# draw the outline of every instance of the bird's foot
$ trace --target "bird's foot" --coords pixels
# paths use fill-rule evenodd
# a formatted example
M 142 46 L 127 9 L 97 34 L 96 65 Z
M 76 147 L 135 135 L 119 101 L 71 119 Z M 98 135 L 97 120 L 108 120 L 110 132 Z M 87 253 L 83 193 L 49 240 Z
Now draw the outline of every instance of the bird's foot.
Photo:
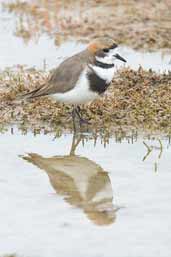
M 81 117 L 81 119 L 79 116 L 79 120 L 80 126 L 81 126 L 85 124 L 86 125 L 91 125 L 91 122 L 87 119 L 85 119 Z
M 81 110 L 79 106 L 78 106 L 74 108 L 73 109 L 72 114 L 73 122 L 74 132 L 76 129 L 76 119 L 78 120 L 80 127 L 80 128 L 84 125 L 90 125 L 91 123 L 90 124 L 89 120 L 83 118 L 81 114 Z
M 83 124 L 90 125 L 91 124 L 88 119 L 84 119 L 81 114 L 81 110 L 79 106 L 78 105 L 75 109 L 75 112 L 79 120 L 80 126 L 85 125 Z

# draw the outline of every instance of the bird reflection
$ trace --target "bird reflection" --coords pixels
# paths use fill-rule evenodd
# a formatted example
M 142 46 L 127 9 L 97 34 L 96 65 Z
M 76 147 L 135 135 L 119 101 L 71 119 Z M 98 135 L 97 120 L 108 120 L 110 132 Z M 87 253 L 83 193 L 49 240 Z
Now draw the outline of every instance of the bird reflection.
M 85 157 L 80 157 L 75 154 L 76 149 L 82 139 L 81 134 L 78 138 L 75 134 L 73 137 L 71 150 L 69 155 L 63 156 L 56 156 L 47 158 L 35 153 L 30 153 L 22 158 L 30 162 L 46 172 L 49 178 L 50 182 L 56 193 L 63 196 L 65 201 L 71 205 L 78 208 L 82 209 L 86 215 L 89 220 L 98 225 L 107 225 L 111 224 L 115 221 L 117 209 L 114 208 L 113 201 L 113 195 L 111 183 L 110 179 L 107 172 L 103 170 L 100 166 L 93 161 Z

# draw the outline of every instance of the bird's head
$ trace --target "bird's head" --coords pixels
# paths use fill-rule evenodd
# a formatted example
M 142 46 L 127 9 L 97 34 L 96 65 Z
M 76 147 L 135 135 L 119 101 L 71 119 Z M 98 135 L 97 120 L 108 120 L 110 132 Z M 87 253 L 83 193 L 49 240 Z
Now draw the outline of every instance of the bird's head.
M 100 37 L 96 39 L 95 39 L 88 45 L 88 49 L 95 57 L 99 59 L 99 58 L 104 60 L 108 63 L 114 63 L 116 59 L 117 59 L 123 62 L 126 62 L 126 60 L 117 53 L 117 49 L 118 45 L 116 43 L 112 38 L 108 37 Z

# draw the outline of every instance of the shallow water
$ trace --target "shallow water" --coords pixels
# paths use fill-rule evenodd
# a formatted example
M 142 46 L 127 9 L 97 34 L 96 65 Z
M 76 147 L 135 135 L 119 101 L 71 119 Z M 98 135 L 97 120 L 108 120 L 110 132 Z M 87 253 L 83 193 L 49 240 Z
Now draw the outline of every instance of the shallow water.
M 0 213 L 0 256 L 9 253 L 15 253 L 22 256 L 48 257 L 55 256 L 68 256 L 89 257 L 102 256 L 111 257 L 115 256 L 119 257 L 156 256 L 167 257 L 171 256 L 170 235 L 171 223 L 170 215 L 171 211 L 171 175 L 170 160 L 171 148 L 168 138 L 147 139 L 142 137 L 124 139 L 118 143 L 114 138 L 110 139 L 108 144 L 104 147 L 99 138 L 95 144 L 94 139 L 84 139 L 83 145 L 83 136 L 75 138 L 70 133 L 54 140 L 54 135 L 40 135 L 34 136 L 30 133 L 23 135 L 16 130 L 12 136 L 9 132 L 0 135 L 0 200 L 1 204 Z M 152 150 L 148 155 L 148 147 Z
M 1 70 L 5 68 L 20 64 L 21 65 L 25 65 L 28 67 L 34 67 L 40 69 L 50 69 L 55 67 L 66 58 L 73 55 L 82 50 L 85 49 L 86 45 L 79 43 L 74 41 L 65 43 L 59 47 L 54 45 L 54 39 L 47 36 L 43 35 L 38 39 L 34 38 L 26 44 L 23 39 L 19 38 L 14 35 L 15 27 L 15 16 L 12 15 L 0 10 L 0 57 L 0 68 Z M 124 56 L 127 61 L 126 65 L 134 69 L 138 69 L 141 65 L 145 69 L 152 69 L 157 72 L 163 72 L 171 70 L 171 53 L 161 51 L 157 51 L 152 53 L 136 51 L 132 49 L 125 46 L 121 46 L 118 50 L 120 54 Z M 120 68 L 124 64 L 118 62 L 116 67 Z

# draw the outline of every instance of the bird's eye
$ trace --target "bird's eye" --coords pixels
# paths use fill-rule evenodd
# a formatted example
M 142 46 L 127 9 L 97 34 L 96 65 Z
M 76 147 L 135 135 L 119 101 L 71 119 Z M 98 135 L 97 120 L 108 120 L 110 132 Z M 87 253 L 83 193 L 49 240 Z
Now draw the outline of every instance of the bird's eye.
M 107 48 L 105 48 L 104 47 L 103 52 L 108 53 L 109 51 L 109 49 Z

